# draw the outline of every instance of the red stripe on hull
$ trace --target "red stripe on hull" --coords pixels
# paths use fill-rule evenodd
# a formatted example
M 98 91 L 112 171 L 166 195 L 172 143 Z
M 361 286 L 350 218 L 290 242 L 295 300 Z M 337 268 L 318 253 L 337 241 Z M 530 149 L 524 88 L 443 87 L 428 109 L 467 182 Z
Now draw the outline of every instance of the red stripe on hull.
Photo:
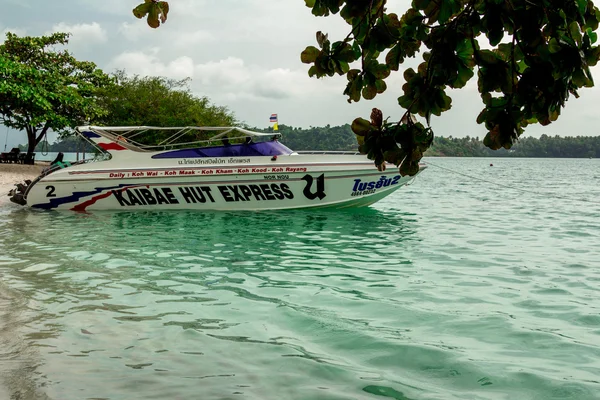
M 94 197 L 91 199 L 77 205 L 70 209 L 73 211 L 80 212 L 85 212 L 87 207 L 88 207 L 94 204 L 99 200 L 109 197 L 112 193 L 112 191 L 108 191 L 108 192 L 102 194 Z M 131 188 L 140 187 L 138 186 L 128 186 L 130 187 L 126 187 L 119 189 L 116 190 L 118 191 L 123 191 Z

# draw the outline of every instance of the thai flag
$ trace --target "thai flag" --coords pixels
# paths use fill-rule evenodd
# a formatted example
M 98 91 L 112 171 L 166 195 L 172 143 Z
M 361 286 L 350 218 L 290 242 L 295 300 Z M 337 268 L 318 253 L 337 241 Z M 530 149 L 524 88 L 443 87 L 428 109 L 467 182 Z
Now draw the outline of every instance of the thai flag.
M 277 114 L 271 114 L 270 118 L 270 122 L 273 122 L 271 123 L 275 122 L 275 124 L 278 120 Z

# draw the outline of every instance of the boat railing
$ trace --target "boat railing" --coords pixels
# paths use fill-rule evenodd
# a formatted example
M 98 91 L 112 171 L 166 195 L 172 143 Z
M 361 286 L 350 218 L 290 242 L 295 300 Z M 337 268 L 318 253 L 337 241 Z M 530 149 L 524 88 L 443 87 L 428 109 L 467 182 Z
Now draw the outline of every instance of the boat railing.
M 253 138 L 271 139 L 282 137 L 280 132 L 256 132 L 240 127 L 156 127 L 148 126 L 126 127 L 115 127 L 83 126 L 77 128 L 78 132 L 83 133 L 90 131 L 121 145 L 126 148 L 136 151 L 150 151 L 180 149 L 184 148 L 209 146 L 218 143 L 229 144 L 229 140 L 245 140 L 249 141 Z M 154 135 L 158 139 L 156 143 L 146 143 L 142 141 L 149 135 Z M 205 134 L 206 137 L 198 138 Z
M 305 151 L 297 151 L 295 152 L 299 154 L 314 155 L 360 155 L 360 153 L 355 151 L 333 151 L 313 150 L 309 150 Z

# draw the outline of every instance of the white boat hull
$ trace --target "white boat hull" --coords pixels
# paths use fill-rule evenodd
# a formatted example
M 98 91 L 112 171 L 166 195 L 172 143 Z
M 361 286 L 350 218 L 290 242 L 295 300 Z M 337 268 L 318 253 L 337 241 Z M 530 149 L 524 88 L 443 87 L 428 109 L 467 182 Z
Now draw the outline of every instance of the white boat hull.
M 363 156 L 295 155 L 274 158 L 267 157 L 202 159 L 202 164 L 195 165 L 181 159 L 153 160 L 145 165 L 138 160 L 113 160 L 77 165 L 54 172 L 33 183 L 26 193 L 27 206 L 42 209 L 84 211 L 106 210 L 263 210 L 326 207 L 342 208 L 367 206 L 390 194 L 411 181 L 414 177 L 401 177 L 396 166 L 389 165 L 385 172 L 379 172 L 370 160 Z

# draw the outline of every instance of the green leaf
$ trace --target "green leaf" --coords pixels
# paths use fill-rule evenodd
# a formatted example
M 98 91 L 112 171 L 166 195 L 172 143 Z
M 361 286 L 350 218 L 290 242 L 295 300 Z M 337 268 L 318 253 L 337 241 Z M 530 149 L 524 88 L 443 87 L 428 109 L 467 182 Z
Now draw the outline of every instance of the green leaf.
M 137 6 L 137 7 L 133 9 L 133 13 L 136 18 L 140 19 L 144 17 L 150 12 L 151 4 L 149 3 L 145 3 Z
M 352 81 L 357 78 L 360 74 L 360 70 L 356 69 L 351 69 L 347 74 L 347 79 L 350 81 Z
M 390 50 L 386 56 L 386 63 L 391 70 L 398 71 L 399 69 L 399 65 L 404 62 L 403 51 L 399 43 Z
M 474 49 L 470 40 L 467 39 L 460 41 L 456 47 L 456 52 L 458 57 L 465 65 L 470 66 L 474 66 L 473 56 L 474 54 Z
M 569 26 L 572 39 L 577 43 L 581 43 L 582 37 L 580 28 L 578 23 L 574 21 Z
M 419 162 L 417 161 L 413 161 L 407 157 L 401 165 L 399 171 L 402 176 L 412 176 L 416 175 L 419 171 L 420 167 L 419 166 Z M 411 153 L 410 158 L 412 158 L 412 154 Z
M 371 100 L 376 97 L 377 93 L 377 89 L 375 85 L 366 85 L 362 90 L 362 96 L 367 100 Z
M 489 50 L 483 50 L 476 52 L 476 57 L 482 62 L 486 64 L 495 64 L 499 61 L 496 55 L 496 54 Z
M 504 30 L 502 29 L 493 29 L 488 32 L 488 36 L 489 42 L 491 46 L 497 46 L 502 40 L 504 36 Z
M 365 119 L 359 117 L 354 120 L 351 126 L 352 131 L 357 135 L 360 136 L 364 136 L 370 132 L 372 128 L 372 127 L 369 121 Z
M 378 79 L 383 79 L 387 78 L 390 74 L 390 70 L 389 67 L 384 64 L 380 64 L 376 62 L 374 63 L 373 63 L 369 69 L 372 74 Z
M 413 79 L 417 74 L 412 67 L 408 69 L 406 69 L 403 75 L 404 78 L 407 82 Z
M 361 96 L 361 92 L 363 84 L 363 80 L 361 75 L 357 74 L 354 79 L 351 79 L 348 84 L 344 93 L 344 94 L 349 96 L 348 102 L 356 101 L 355 102 L 360 101 Z M 350 80 L 350 75 L 353 70 L 348 72 L 348 77 Z
M 160 10 L 157 4 L 150 4 L 149 12 L 147 18 L 147 23 L 150 27 L 155 28 L 159 28 L 160 24 L 159 18 Z
M 452 99 L 448 96 L 446 94 L 443 90 L 439 90 L 436 95 L 436 103 L 440 110 L 441 112 L 446 111 L 450 109 L 451 107 Z M 435 115 L 439 115 L 441 114 L 437 114 Z
M 358 148 L 359 152 L 361 152 L 361 154 L 364 154 L 362 150 L 364 148 L 365 138 L 364 136 L 357 135 L 356 137 L 358 145 L 359 145 Z
M 590 43 L 594 44 L 597 40 L 597 33 L 595 32 L 590 28 L 589 27 L 586 31 L 586 33 L 590 39 Z
M 457 76 L 455 80 L 452 85 L 453 88 L 460 88 L 464 87 L 467 83 L 474 75 L 474 71 L 471 69 L 459 64 L 457 68 Z
M 320 53 L 320 50 L 313 46 L 308 46 L 301 54 L 301 62 L 304 63 L 308 64 L 313 63 L 316 61 L 317 57 Z
M 548 49 L 550 52 L 551 53 L 558 53 L 562 48 L 557 39 L 553 38 L 548 42 Z
M 350 69 L 350 67 L 348 63 L 344 61 L 340 61 L 339 63 L 341 71 L 342 72 L 341 75 L 348 73 Z
M 403 161 L 406 156 L 406 152 L 403 149 L 396 147 L 397 148 L 385 151 L 384 150 L 383 157 L 386 162 L 387 162 L 395 164 L 397 167 Z
M 581 17 L 584 17 L 586 9 L 587 9 L 588 1 L 586 0 L 576 0 L 576 1 L 578 8 L 579 13 Z
M 424 10 L 428 8 L 431 1 L 432 0 L 414 0 L 413 3 L 413 7 L 419 10 Z
M 337 59 L 348 63 L 357 60 L 360 56 L 360 52 L 355 52 L 353 48 L 348 43 L 337 44 L 341 42 L 337 42 L 333 47 Z
M 316 38 L 317 42 L 322 49 L 328 40 L 328 35 L 320 31 L 319 30 L 316 34 Z
M 442 0 L 441 3 L 440 10 L 438 18 L 438 23 L 442 24 L 446 23 L 450 18 L 452 14 L 452 7 L 454 3 L 454 0 Z
M 586 52 L 585 53 L 585 62 L 586 62 L 588 66 L 595 66 L 600 58 L 600 46 L 596 46 Z
M 413 103 L 413 98 L 407 95 L 404 95 L 398 98 L 398 104 L 402 107 L 410 111 L 409 108 Z
M 573 83 L 578 87 L 591 87 L 593 86 L 593 82 L 591 80 L 587 75 L 591 76 L 591 74 L 586 74 L 586 71 L 582 69 L 577 69 L 573 74 Z
M 169 11 L 169 7 L 168 3 L 164 1 L 160 1 L 158 4 L 161 14 L 160 17 L 161 23 L 165 23 L 167 19 L 167 16 Z

